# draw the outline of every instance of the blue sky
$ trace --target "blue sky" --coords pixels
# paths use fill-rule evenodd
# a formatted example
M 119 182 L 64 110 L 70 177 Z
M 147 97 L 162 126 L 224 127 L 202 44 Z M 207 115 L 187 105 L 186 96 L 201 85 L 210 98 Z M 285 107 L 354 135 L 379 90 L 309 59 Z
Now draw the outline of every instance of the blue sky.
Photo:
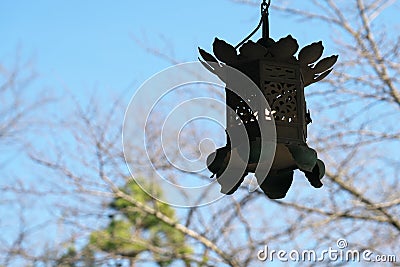
M 14 63 L 16 48 L 20 52 L 22 59 L 34 59 L 36 69 L 41 75 L 41 83 L 58 89 L 63 86 L 78 93 L 99 86 L 104 90 L 125 90 L 129 88 L 133 90 L 149 77 L 170 64 L 146 53 L 144 48 L 135 42 L 135 38 L 150 46 L 172 54 L 179 60 L 193 61 L 197 59 L 197 45 L 210 51 L 213 38 L 217 36 L 235 44 L 247 35 L 259 21 L 259 8 L 235 4 L 226 0 L 184 1 L 97 1 L 1 1 L 0 31 L 2 42 L 0 49 L 0 61 Z M 272 11 L 271 18 L 271 34 L 275 39 L 291 33 L 304 45 L 322 37 L 313 32 L 315 36 L 311 36 L 295 23 L 284 23 L 285 19 Z
M 216 36 L 233 44 L 237 44 L 252 31 L 259 21 L 260 10 L 258 6 L 254 7 L 236 4 L 226 0 L 180 1 L 101 1 L 95 0 L 81 1 L 75 0 L 71 1 L 47 0 L 28 1 L 10 0 L 0 2 L 0 62 L 7 68 L 12 68 L 16 61 L 17 53 L 21 63 L 32 59 L 33 65 L 39 76 L 29 89 L 31 94 L 35 94 L 44 88 L 49 88 L 57 95 L 61 95 L 66 90 L 85 103 L 93 91 L 107 95 L 118 95 L 126 91 L 127 102 L 136 89 L 147 79 L 172 64 L 146 52 L 145 48 L 137 43 L 136 39 L 151 47 L 172 55 L 181 61 L 197 61 L 199 46 L 211 52 L 211 44 Z M 298 24 L 271 11 L 271 35 L 275 40 L 292 33 L 302 46 L 322 38 L 323 33 L 308 33 Z M 61 110 L 53 112 L 69 113 L 72 106 L 63 106 Z M 27 170 L 16 168 L 24 176 L 28 175 Z M 3 209 L 2 214 L 10 218 L 11 214 Z M 21 166 L 21 162 L 16 159 L 13 166 Z M 44 215 L 40 212 L 35 215 L 40 218 Z M 10 228 L 8 234 L 13 235 Z M 259 33 L 253 38 L 259 38 Z
M 15 63 L 16 53 L 20 54 L 21 62 L 32 58 L 35 70 L 39 73 L 38 80 L 31 89 L 33 93 L 42 88 L 50 88 L 60 95 L 66 89 L 85 102 L 92 91 L 118 95 L 126 91 L 127 102 L 136 89 L 147 79 L 172 64 L 146 52 L 146 49 L 134 40 L 140 40 L 144 45 L 171 54 L 180 61 L 196 61 L 198 55 L 197 46 L 211 52 L 211 44 L 216 36 L 234 45 L 238 43 L 252 31 L 259 21 L 259 7 L 236 4 L 228 0 L 213 0 L 191 1 L 178 0 L 164 1 L 145 1 L 135 0 L 107 1 L 93 0 L 81 1 L 39 0 L 34 1 L 6 0 L 0 2 L 0 63 L 10 68 Z M 326 48 L 324 56 L 338 53 L 330 42 L 332 35 L 337 34 L 313 22 L 297 21 L 292 18 L 285 17 L 272 9 L 270 15 L 271 35 L 276 40 L 289 34 L 298 40 L 300 47 L 322 39 Z M 384 17 L 388 21 L 395 20 L 395 15 L 389 9 Z M 255 39 L 260 36 L 258 32 Z

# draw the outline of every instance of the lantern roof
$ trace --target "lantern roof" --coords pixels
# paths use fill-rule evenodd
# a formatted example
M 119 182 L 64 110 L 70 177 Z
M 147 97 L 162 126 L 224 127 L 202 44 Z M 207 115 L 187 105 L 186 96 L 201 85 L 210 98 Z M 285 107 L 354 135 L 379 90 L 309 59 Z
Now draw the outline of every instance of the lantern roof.
M 233 67 L 245 62 L 259 60 L 265 60 L 283 63 L 295 64 L 300 66 L 304 84 L 305 87 L 314 83 L 320 81 L 326 77 L 331 73 L 333 65 L 337 62 L 338 55 L 334 55 L 321 59 L 324 48 L 321 41 L 310 44 L 302 48 L 296 57 L 299 47 L 298 42 L 290 35 L 275 41 L 269 37 L 270 42 L 264 42 L 264 38 L 259 39 L 256 43 L 250 40 L 242 44 L 239 48 L 239 52 L 230 44 L 221 39 L 215 38 L 213 45 L 213 50 L 214 56 L 199 47 L 199 52 L 204 60 L 200 60 L 209 70 L 218 75 L 218 69 L 215 70 L 211 63 L 216 63 L 223 68 L 221 62 Z

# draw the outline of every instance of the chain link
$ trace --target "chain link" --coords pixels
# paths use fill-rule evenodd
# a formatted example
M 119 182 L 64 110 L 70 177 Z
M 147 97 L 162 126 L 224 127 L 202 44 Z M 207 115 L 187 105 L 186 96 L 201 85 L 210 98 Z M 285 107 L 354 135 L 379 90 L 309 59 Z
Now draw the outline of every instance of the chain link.
M 268 9 L 269 9 L 271 2 L 271 0 L 263 0 L 263 1 L 261 5 L 261 13 L 263 14 L 268 13 Z

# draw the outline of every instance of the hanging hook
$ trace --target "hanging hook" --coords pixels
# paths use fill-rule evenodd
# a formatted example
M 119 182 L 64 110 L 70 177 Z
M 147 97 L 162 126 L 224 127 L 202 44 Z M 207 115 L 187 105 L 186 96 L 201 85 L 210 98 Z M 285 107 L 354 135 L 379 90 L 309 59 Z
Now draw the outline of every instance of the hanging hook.
M 263 0 L 263 1 L 261 5 L 261 13 L 263 14 L 268 13 L 268 9 L 269 9 L 271 2 L 271 0 Z
M 264 39 L 268 40 L 269 38 L 269 21 L 268 17 L 269 15 L 268 10 L 270 6 L 271 2 L 271 0 L 265 1 L 267 0 L 263 0 L 262 4 L 261 5 L 261 13 L 262 19 L 261 17 L 262 23 L 262 35 Z
M 255 29 L 243 40 L 238 44 L 235 47 L 236 50 L 238 48 L 253 36 L 262 25 L 262 35 L 264 39 L 268 40 L 269 38 L 269 27 L 268 14 L 268 10 L 270 6 L 271 2 L 271 0 L 263 0 L 262 4 L 261 5 L 261 18 L 259 23 Z

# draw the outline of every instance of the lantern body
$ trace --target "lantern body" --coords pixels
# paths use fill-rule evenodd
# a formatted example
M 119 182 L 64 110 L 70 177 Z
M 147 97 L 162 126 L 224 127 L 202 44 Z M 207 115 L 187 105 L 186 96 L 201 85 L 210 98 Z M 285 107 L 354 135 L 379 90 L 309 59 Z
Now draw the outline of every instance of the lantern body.
M 269 198 L 283 198 L 289 189 L 293 179 L 293 172 L 296 168 L 303 172 L 313 187 L 322 187 L 320 180 L 325 172 L 325 167 L 322 161 L 318 159 L 316 151 L 307 145 L 307 126 L 311 121 L 310 114 L 306 106 L 304 91 L 305 87 L 326 77 L 337 60 L 337 55 L 325 58 L 316 63 L 322 55 L 323 49 L 322 42 L 313 43 L 301 49 L 296 59 L 295 55 L 299 47 L 296 40 L 289 35 L 276 42 L 271 39 L 262 38 L 256 43 L 249 41 L 243 44 L 239 49 L 239 55 L 234 47 L 222 40 L 216 38 L 212 47 L 217 58 L 201 49 L 198 50 L 205 61 L 200 61 L 205 67 L 223 80 L 226 84 L 227 145 L 210 155 L 207 160 L 207 165 L 210 171 L 217 175 L 217 180 L 221 185 L 221 193 L 230 194 L 234 192 L 249 172 L 254 172 L 258 183 Z M 226 65 L 242 72 L 256 84 L 259 90 L 253 91 L 240 90 L 241 96 L 237 95 L 238 90 L 231 90 L 238 87 L 238 80 L 223 73 Z M 240 145 L 232 146 L 229 134 L 244 126 L 246 130 L 248 140 L 242 140 L 250 143 L 250 150 L 247 154 L 240 151 Z M 257 171 L 259 166 L 264 164 L 261 152 L 269 151 L 268 142 L 274 141 L 273 150 L 274 156 L 267 175 Z M 262 133 L 272 122 L 276 130 L 276 140 L 266 140 Z M 235 167 L 243 164 L 248 165 L 244 172 Z M 232 157 L 236 160 L 229 169 L 227 166 Z
M 234 67 L 245 74 L 255 82 L 260 90 L 260 95 L 255 96 L 249 95 L 247 101 L 256 101 L 261 97 L 265 97 L 268 103 L 270 108 L 265 107 L 264 110 L 251 111 L 247 111 L 243 101 L 229 93 L 226 96 L 228 106 L 237 111 L 235 115 L 231 112 L 227 111 L 228 117 L 227 116 L 228 127 L 231 127 L 238 123 L 237 120 L 238 114 L 245 123 L 249 122 L 246 116 L 257 114 L 257 119 L 260 124 L 265 120 L 269 120 L 274 119 L 277 133 L 277 142 L 289 144 L 306 144 L 307 130 L 306 107 L 304 95 L 304 89 L 299 64 L 294 64 L 282 63 L 266 60 L 256 60 L 235 65 Z M 248 114 L 240 114 L 241 110 L 245 110 Z
M 242 99 L 233 92 L 228 89 L 226 91 L 227 113 L 227 129 L 229 133 L 232 128 L 245 124 L 250 142 L 260 138 L 259 125 L 270 122 L 274 120 L 276 131 L 277 144 L 274 161 L 272 165 L 272 170 L 287 169 L 291 168 L 295 169 L 296 165 L 291 154 L 285 145 L 305 145 L 307 136 L 307 124 L 308 124 L 303 82 L 299 64 L 295 62 L 293 64 L 262 59 L 242 62 L 232 66 L 245 74 L 259 87 L 260 91 L 258 95 L 251 94 Z M 262 101 L 258 101 L 261 97 L 265 97 L 270 107 L 265 107 L 261 106 Z M 257 106 L 258 110 L 251 110 L 247 102 L 253 102 L 253 106 Z M 230 88 L 228 76 L 227 83 L 227 88 Z
M 264 60 L 260 62 L 260 82 L 259 87 L 270 106 L 271 110 L 271 115 L 273 116 L 277 133 L 277 142 L 287 144 L 305 144 L 307 136 L 306 108 L 305 105 L 304 90 L 299 65 L 279 64 L 269 61 Z

